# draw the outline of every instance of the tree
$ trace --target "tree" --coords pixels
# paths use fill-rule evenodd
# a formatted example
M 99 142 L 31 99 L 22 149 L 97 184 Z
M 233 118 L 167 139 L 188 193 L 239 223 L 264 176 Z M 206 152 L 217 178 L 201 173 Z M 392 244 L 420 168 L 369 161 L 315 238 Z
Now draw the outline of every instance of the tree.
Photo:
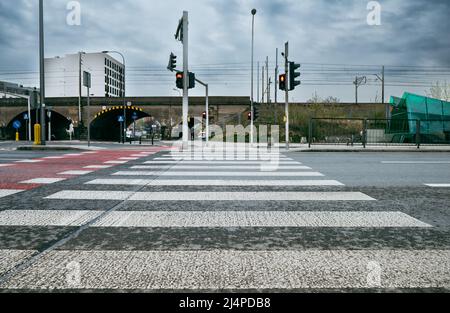
M 427 96 L 433 98 L 445 101 L 450 101 L 450 84 L 449 84 L 445 81 L 441 83 L 442 82 L 437 81 L 435 85 L 431 85 L 433 86 L 426 92 Z

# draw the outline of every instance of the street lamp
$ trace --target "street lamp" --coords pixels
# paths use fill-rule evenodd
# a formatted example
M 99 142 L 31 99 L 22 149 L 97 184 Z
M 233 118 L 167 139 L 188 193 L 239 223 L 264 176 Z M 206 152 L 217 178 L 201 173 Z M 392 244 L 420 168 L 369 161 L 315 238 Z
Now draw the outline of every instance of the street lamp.
M 251 54 L 251 110 L 252 114 L 251 119 L 251 126 L 250 141 L 252 145 L 253 143 L 254 135 L 254 131 L 253 127 L 254 125 L 254 119 L 253 114 L 254 110 L 253 105 L 254 107 L 254 89 L 253 85 L 254 83 L 254 21 L 257 10 L 253 8 L 251 12 L 252 16 L 252 33 Z
M 124 55 L 120 52 L 116 51 L 102 51 L 102 53 L 106 54 L 110 53 L 114 53 L 118 54 L 122 57 L 123 65 L 123 103 L 124 121 L 123 132 L 125 133 L 124 135 L 123 144 L 125 144 L 126 137 L 126 133 L 125 131 L 127 123 L 126 122 L 126 110 L 127 106 L 126 101 L 126 90 L 125 85 L 126 87 L 125 76 L 125 71 L 126 67 L 125 63 L 125 59 Z

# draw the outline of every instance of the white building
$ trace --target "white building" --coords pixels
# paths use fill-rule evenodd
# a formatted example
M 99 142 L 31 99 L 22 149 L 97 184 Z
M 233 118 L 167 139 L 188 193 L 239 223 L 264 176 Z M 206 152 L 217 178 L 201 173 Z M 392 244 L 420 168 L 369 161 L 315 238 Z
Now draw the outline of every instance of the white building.
M 82 81 L 84 71 L 91 73 L 91 84 L 90 95 L 96 97 L 122 97 L 124 93 L 124 65 L 109 55 L 104 53 L 79 53 L 75 54 L 70 54 L 63 57 L 45 58 L 45 77 L 46 97 L 78 97 L 80 94 L 80 68 L 81 70 L 81 79 Z M 81 97 L 87 97 L 87 89 L 81 84 Z

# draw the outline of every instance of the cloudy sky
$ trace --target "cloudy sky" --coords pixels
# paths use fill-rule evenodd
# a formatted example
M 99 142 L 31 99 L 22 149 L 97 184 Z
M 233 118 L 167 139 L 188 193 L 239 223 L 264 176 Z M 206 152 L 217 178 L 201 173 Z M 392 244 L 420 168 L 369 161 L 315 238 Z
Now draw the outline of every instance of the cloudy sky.
M 45 0 L 45 13 L 46 57 L 52 57 L 80 51 L 95 52 L 106 50 L 119 50 L 125 54 L 127 61 L 127 93 L 134 96 L 143 95 L 179 95 L 174 89 L 174 76 L 165 69 L 170 51 L 182 57 L 182 45 L 173 38 L 182 10 L 190 11 L 190 66 L 200 79 L 210 82 L 211 95 L 250 95 L 250 71 L 251 9 L 256 8 L 255 64 L 269 56 L 269 75 L 274 78 L 275 48 L 283 49 L 285 40 L 290 42 L 290 59 L 302 63 L 303 85 L 292 93 L 293 101 L 305 101 L 316 91 L 322 97 L 335 96 L 344 101 L 354 101 L 354 88 L 352 81 L 356 75 L 367 76 L 368 85 L 360 87 L 360 101 L 372 101 L 382 95 L 375 75 L 381 71 L 381 66 L 386 64 L 386 95 L 401 95 L 405 90 L 423 94 L 431 82 L 439 80 L 450 82 L 450 43 L 448 34 L 450 29 L 450 2 L 446 0 L 381 0 L 381 26 L 372 26 L 367 24 L 368 0 L 327 1 L 323 0 L 150 0 L 81 0 L 81 26 L 71 26 L 66 23 L 68 0 Z M 0 79 L 28 85 L 38 84 L 38 41 L 37 0 L 0 0 Z M 203 89 L 199 86 L 191 94 L 202 95 Z

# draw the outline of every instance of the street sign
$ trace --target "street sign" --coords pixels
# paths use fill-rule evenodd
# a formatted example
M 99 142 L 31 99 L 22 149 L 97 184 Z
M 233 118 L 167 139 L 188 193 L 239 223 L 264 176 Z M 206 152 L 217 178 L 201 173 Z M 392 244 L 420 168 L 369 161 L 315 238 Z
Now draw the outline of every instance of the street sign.
M 133 121 L 134 120 L 138 119 L 138 116 L 136 112 L 133 112 L 132 117 Z
M 13 128 L 17 130 L 21 127 L 21 122 L 17 120 L 16 119 L 13 123 Z
M 23 116 L 24 121 L 25 120 L 29 120 L 29 117 L 27 113 L 26 112 Z
M 89 72 L 83 71 L 83 86 L 88 87 L 86 88 L 91 88 L 91 74 Z
M 118 116 L 118 121 L 119 123 L 123 123 L 124 121 L 124 117 L 122 116 Z

